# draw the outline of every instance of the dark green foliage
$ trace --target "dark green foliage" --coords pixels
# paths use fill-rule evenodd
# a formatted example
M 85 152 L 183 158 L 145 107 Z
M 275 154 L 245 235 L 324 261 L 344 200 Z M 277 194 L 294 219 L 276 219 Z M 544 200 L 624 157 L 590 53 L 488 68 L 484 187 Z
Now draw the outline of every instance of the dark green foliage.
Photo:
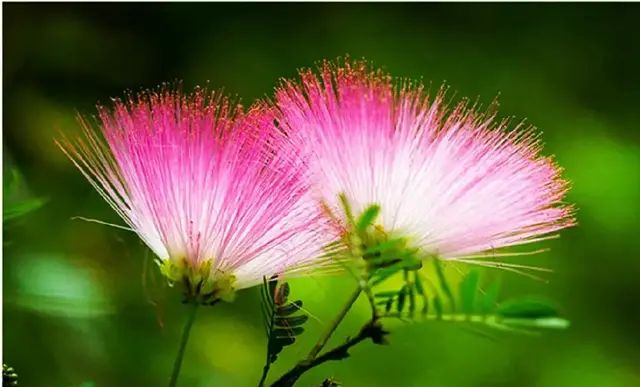
M 440 287 L 448 299 L 452 310 L 455 310 L 456 305 L 455 298 L 449 285 L 444 272 L 440 258 L 433 257 L 432 261 L 434 265 Z
M 479 275 L 479 271 L 476 269 L 472 269 L 463 279 L 460 283 L 459 288 L 460 297 L 461 301 L 461 305 L 462 311 L 466 313 L 472 313 L 475 309 L 476 294 L 478 293 Z
M 406 247 L 406 242 L 403 238 L 399 238 L 386 241 L 380 244 L 373 243 L 366 246 L 364 256 L 371 281 L 371 285 L 374 286 L 383 282 L 391 276 L 404 270 L 419 270 L 422 266 L 422 261 L 417 255 L 417 251 Z
M 18 386 L 18 376 L 14 369 L 12 367 L 8 366 L 5 364 L 3 364 L 3 369 L 2 386 L 5 387 L 11 387 Z
M 41 207 L 45 202 L 43 199 L 36 198 L 34 199 L 28 199 L 11 204 L 6 206 L 3 210 L 3 222 L 4 222 L 18 218 Z
M 272 277 L 270 280 L 264 279 L 262 290 L 262 304 L 264 316 L 265 328 L 268 340 L 267 351 L 267 365 L 276 361 L 278 354 L 282 351 L 285 346 L 289 346 L 295 342 L 297 336 L 304 332 L 303 324 L 308 320 L 307 314 L 295 313 L 301 310 L 303 303 L 301 300 L 289 301 L 290 288 L 287 282 L 279 284 L 276 277 Z
M 443 312 L 443 305 L 440 298 L 438 296 L 434 296 L 432 301 L 433 303 L 433 308 L 436 314 L 436 318 L 439 320 L 443 319 L 442 318 Z
M 406 296 L 407 292 L 406 287 L 403 287 L 398 293 L 397 295 L 396 308 L 398 312 L 402 312 L 404 309 Z
M 497 329 L 522 332 L 524 328 L 546 328 L 559 329 L 568 327 L 568 321 L 559 318 L 555 308 L 539 300 L 526 299 L 522 300 L 509 300 L 498 305 L 499 283 L 490 283 L 484 293 L 480 287 L 480 272 L 476 269 L 471 270 L 461 280 L 456 291 L 449 283 L 444 270 L 445 261 L 435 257 L 420 256 L 417 249 L 412 249 L 406 239 L 392 236 L 374 222 L 381 211 L 377 204 L 370 205 L 356 218 L 345 195 L 339 195 L 350 232 L 344 239 L 333 244 L 327 249 L 328 254 L 337 254 L 348 261 L 362 259 L 364 270 L 354 272 L 362 280 L 366 281 L 374 309 L 384 310 L 384 317 L 415 318 L 418 310 L 423 319 L 481 324 L 485 326 Z M 420 271 L 424 260 L 430 260 L 433 264 L 436 280 L 427 292 Z M 392 277 L 403 273 L 404 283 L 398 290 L 373 291 L 376 287 Z
M 555 306 L 547 301 L 536 298 L 527 297 L 523 298 L 507 300 L 496 307 L 495 312 L 500 318 L 501 324 L 514 330 L 523 330 L 523 328 L 560 329 L 566 329 L 569 325 L 569 321 L 561 318 Z
M 394 308 L 396 313 L 400 315 L 407 311 L 409 316 L 413 316 L 417 307 L 417 295 L 426 300 L 426 295 L 417 271 L 405 270 L 404 273 L 405 283 L 398 291 L 383 291 L 375 293 L 376 305 L 384 305 L 385 312 L 388 313 Z M 423 302 L 422 314 L 426 314 L 428 310 L 428 302 Z
M 29 198 L 25 199 L 21 198 L 19 194 L 23 184 L 22 179 L 18 171 L 14 169 L 9 175 L 8 181 L 4 183 L 4 187 L 3 194 L 5 199 L 3 205 L 3 222 L 11 221 L 37 209 L 45 204 L 46 200 L 41 198 Z
M 526 298 L 511 300 L 501 303 L 496 309 L 497 313 L 506 318 L 534 318 L 557 317 L 558 314 L 556 309 L 547 302 L 539 299 L 531 298 Z
M 496 329 L 516 332 L 531 333 L 530 329 L 563 329 L 569 327 L 569 321 L 559 317 L 557 309 L 552 305 L 539 299 L 527 298 L 507 300 L 498 305 L 497 300 L 499 286 L 495 283 L 489 284 L 487 291 L 482 293 L 479 286 L 480 280 L 480 272 L 474 268 L 460 281 L 458 294 L 454 295 L 444 277 L 443 271 L 439 270 L 439 288 L 445 295 L 444 299 L 436 290 L 431 297 L 427 296 L 418 272 L 414 272 L 414 276 L 405 273 L 405 283 L 398 291 L 384 291 L 375 293 L 376 304 L 384 307 L 386 317 L 394 317 L 403 319 L 415 317 L 416 295 L 422 296 L 422 319 L 477 324 Z M 460 311 L 455 309 L 455 305 L 461 305 Z M 441 264 L 435 264 L 437 273 Z M 431 310 L 432 314 L 427 313 Z
M 425 291 L 423 285 L 422 280 L 418 271 L 414 271 L 414 282 L 416 294 L 422 298 L 423 300 L 423 304 L 421 313 L 424 315 L 428 314 L 429 308 L 429 301 L 428 296 Z
M 496 308 L 496 304 L 498 299 L 499 290 L 500 286 L 498 281 L 493 281 L 495 282 L 490 283 L 483 294 L 481 295 L 479 308 L 481 313 L 489 313 Z

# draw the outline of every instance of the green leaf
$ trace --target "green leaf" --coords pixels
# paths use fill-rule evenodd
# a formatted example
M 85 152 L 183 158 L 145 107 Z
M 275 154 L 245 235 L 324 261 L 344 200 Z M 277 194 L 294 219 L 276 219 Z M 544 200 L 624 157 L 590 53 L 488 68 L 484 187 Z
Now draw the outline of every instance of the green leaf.
M 304 332 L 304 328 L 300 327 L 292 327 L 290 328 L 281 328 L 275 329 L 273 330 L 273 334 L 277 338 L 281 338 L 286 337 L 288 338 L 300 335 Z
M 498 281 L 494 281 L 489 285 L 481 299 L 480 305 L 480 309 L 482 313 L 487 314 L 492 312 L 496 309 L 496 305 L 498 297 L 500 285 Z
M 406 297 L 406 293 L 404 288 L 398 292 L 397 301 L 397 312 L 401 313 L 404 309 Z
M 415 311 L 416 307 L 415 293 L 415 289 L 414 286 L 408 286 L 407 289 L 408 294 L 409 298 L 409 311 L 410 315 L 413 315 Z
M 371 281 L 371 287 L 373 287 L 380 284 L 395 274 L 396 274 L 402 270 L 402 267 L 393 266 L 388 268 L 380 269 L 376 270 L 373 277 Z
M 377 293 L 373 296 L 376 298 L 383 298 L 394 297 L 399 293 L 396 291 L 384 291 Z
M 401 259 L 392 254 L 373 256 L 369 256 L 365 257 L 369 271 L 372 272 L 383 269 L 393 268 L 397 271 L 403 269 L 402 263 Z
M 429 310 L 429 304 L 428 302 L 424 302 L 421 312 L 421 313 L 422 316 L 426 316 L 428 314 Z M 428 298 L 425 300 L 428 301 Z
M 443 307 L 442 302 L 439 296 L 435 296 L 433 299 L 433 304 L 436 315 L 438 319 L 441 319 L 442 317 L 443 311 Z
M 306 315 L 299 315 L 297 316 L 286 316 L 288 317 L 276 316 L 275 319 L 275 325 L 277 326 L 284 327 L 282 326 L 291 327 L 298 326 L 303 324 L 310 318 Z
M 403 247 L 406 243 L 406 240 L 403 238 L 393 238 L 395 239 L 390 239 L 386 241 L 381 242 L 371 246 L 368 246 L 366 250 L 365 249 L 365 254 L 372 255 L 376 253 L 382 253 L 395 250 L 399 247 Z
M 416 291 L 419 295 L 424 296 L 425 292 L 424 291 L 424 287 L 422 283 L 422 281 L 418 272 L 415 272 L 414 282 Z
M 426 295 L 418 272 L 414 272 L 413 278 L 410 271 L 405 271 L 405 285 L 396 293 L 388 291 L 379 293 L 379 298 L 387 297 L 386 304 L 383 300 L 377 304 L 386 306 L 386 313 L 391 317 L 401 318 L 408 306 L 409 317 L 413 315 L 415 308 L 415 294 L 422 294 L 425 301 L 422 308 L 422 314 L 428 320 L 436 320 L 457 323 L 483 325 L 487 327 L 508 332 L 524 334 L 539 334 L 540 329 L 567 329 L 571 323 L 563 318 L 559 317 L 556 308 L 549 302 L 534 298 L 526 298 L 510 300 L 496 307 L 499 286 L 497 282 L 491 284 L 486 293 L 479 296 L 479 289 L 480 273 L 476 270 L 470 271 L 460 282 L 460 296 L 458 300 L 462 309 L 458 312 L 445 313 L 446 308 L 443 299 L 447 286 L 442 269 L 436 263 L 436 271 L 439 271 L 442 292 L 436 292 L 435 296 L 431 299 Z M 396 312 L 389 314 L 395 303 Z M 434 315 L 427 315 L 431 306 Z
M 303 324 L 309 319 L 306 314 L 295 314 L 300 311 L 303 304 L 301 300 L 296 300 L 289 303 L 290 288 L 287 282 L 279 284 L 275 276 L 268 280 L 264 277 L 261 291 L 262 295 L 262 308 L 264 316 L 266 334 L 268 339 L 267 344 L 267 351 L 266 370 L 269 365 L 277 360 L 279 354 L 285 347 L 293 344 L 296 337 L 304 332 Z
M 9 221 L 22 216 L 39 208 L 45 204 L 46 200 L 39 198 L 35 198 L 33 199 L 29 199 L 12 204 L 7 204 L 3 210 L 3 222 Z
M 416 259 L 414 254 L 406 252 L 402 253 L 395 252 L 393 253 L 384 254 L 381 256 L 367 260 L 367 266 L 374 279 L 372 286 L 381 283 L 389 277 L 401 271 L 414 271 L 419 270 L 422 266 L 422 262 Z
M 479 278 L 480 276 L 479 271 L 473 268 L 462 280 L 459 285 L 460 291 L 460 296 L 462 311 L 468 313 L 473 313 L 475 306 L 475 300 L 478 289 Z
M 17 200 L 22 186 L 23 186 L 23 178 L 17 169 L 11 168 L 10 172 L 3 174 L 6 178 L 3 182 L 3 194 L 4 198 L 3 207 L 3 222 L 12 220 L 22 216 L 39 208 L 45 204 L 47 200 L 42 198 L 33 198 L 21 200 Z
M 447 281 L 439 258 L 434 257 L 433 261 L 435 269 L 439 282 L 440 287 L 447 297 L 450 303 L 452 310 L 455 310 L 455 299 L 452 292 L 450 287 Z
M 531 319 L 525 318 L 506 318 L 501 320 L 501 323 L 508 326 L 519 327 L 526 327 L 548 329 L 567 329 L 570 325 L 569 320 L 557 317 L 545 317 L 543 318 L 535 318 Z
M 272 340 L 270 340 L 268 345 L 269 357 L 274 360 L 269 361 L 274 362 L 277 358 L 277 356 L 283 349 L 286 346 L 292 345 L 296 340 L 294 336 L 286 336 L 278 337 L 272 334 Z
M 3 191 L 4 195 L 14 193 L 21 184 L 22 178 L 19 172 L 16 168 L 10 168 L 10 171 L 8 173 L 4 173 L 3 176 L 5 179 L 3 182 Z
M 277 315 L 280 316 L 288 316 L 300 310 L 303 304 L 302 300 L 297 300 L 295 301 L 283 306 L 279 306 L 277 310 Z
M 499 305 L 496 310 L 497 314 L 505 318 L 518 318 L 533 319 L 551 317 L 556 317 L 558 313 L 555 307 L 546 301 L 532 298 L 525 298 L 523 299 L 517 299 L 509 300 Z
M 365 232 L 369 226 L 373 225 L 373 223 L 379 214 L 380 210 L 379 206 L 374 204 L 366 208 L 356 223 L 356 232 L 361 233 Z
M 289 294 L 290 294 L 290 289 L 288 283 L 284 282 L 278 287 L 276 292 L 274 293 L 273 298 L 276 305 L 283 305 L 287 302 Z
M 387 301 L 385 307 L 385 312 L 388 313 L 391 311 L 393 304 L 394 299 L 393 297 L 389 297 Z

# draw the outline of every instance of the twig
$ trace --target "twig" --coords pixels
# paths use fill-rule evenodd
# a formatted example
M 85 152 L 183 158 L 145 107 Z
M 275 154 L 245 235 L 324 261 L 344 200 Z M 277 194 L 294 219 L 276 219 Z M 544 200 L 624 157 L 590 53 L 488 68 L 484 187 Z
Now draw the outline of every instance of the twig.
M 389 333 L 385 330 L 375 317 L 361 328 L 360 332 L 354 337 L 349 339 L 344 343 L 328 351 L 321 355 L 310 360 L 303 360 L 273 383 L 271 387 L 292 387 L 296 382 L 305 372 L 322 364 L 328 361 L 342 360 L 350 356 L 348 352 L 352 347 L 370 338 L 376 344 L 385 344 L 385 335 Z
M 315 345 L 310 352 L 307 357 L 307 361 L 312 361 L 321 351 L 344 318 L 355 302 L 358 298 L 362 291 L 362 287 L 358 286 L 340 311 L 337 317 L 333 320 L 331 324 L 323 335 Z

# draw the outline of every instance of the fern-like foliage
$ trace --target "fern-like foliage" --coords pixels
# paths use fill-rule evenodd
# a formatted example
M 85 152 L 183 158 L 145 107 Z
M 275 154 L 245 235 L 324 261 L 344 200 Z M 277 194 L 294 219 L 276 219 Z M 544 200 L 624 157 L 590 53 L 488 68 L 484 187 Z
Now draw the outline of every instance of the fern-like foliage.
M 303 325 L 308 321 L 308 316 L 300 311 L 303 305 L 302 300 L 289 301 L 290 288 L 288 283 L 284 282 L 280 283 L 275 275 L 269 279 L 264 278 L 261 290 L 262 300 L 262 307 L 264 319 L 265 330 L 267 337 L 267 353 L 263 376 L 260 385 L 263 385 L 265 379 L 270 365 L 276 361 L 280 353 L 285 347 L 293 344 L 298 336 L 304 332 Z
M 438 276 L 438 286 L 428 292 L 423 285 L 424 281 L 418 271 L 412 273 L 413 277 L 405 275 L 405 283 L 399 290 L 374 293 L 378 305 L 383 306 L 385 311 L 384 317 L 407 319 L 419 318 L 423 320 L 478 324 L 490 328 L 506 331 L 525 333 L 534 333 L 539 329 L 566 329 L 569 325 L 568 320 L 561 318 L 556 308 L 550 303 L 540 299 L 530 298 L 511 299 L 498 303 L 499 288 L 497 283 L 491 283 L 484 292 L 479 288 L 480 272 L 475 269 L 468 272 L 460 281 L 458 290 L 455 294 L 442 273 L 441 263 L 434 259 Z M 420 315 L 415 313 L 419 307 Z
M 353 272 L 361 282 L 363 279 L 375 310 L 385 311 L 380 317 L 395 317 L 405 319 L 421 318 L 428 320 L 474 323 L 496 329 L 529 333 L 531 329 L 542 328 L 562 329 L 569 325 L 568 321 L 559 317 L 557 310 L 549 302 L 533 299 L 516 299 L 498 303 L 498 283 L 489 284 L 485 291 L 480 288 L 480 272 L 475 268 L 462 278 L 457 289 L 451 286 L 444 273 L 443 260 L 433 256 L 424 256 L 417 248 L 411 247 L 406 238 L 390 234 L 375 223 L 380 211 L 379 206 L 374 204 L 366 208 L 359 216 L 355 216 L 345 195 L 340 195 L 341 206 L 346 220 L 347 231 L 342 239 L 329 246 L 328 251 L 342 261 L 353 261 L 361 263 Z M 375 291 L 388 279 L 401 273 L 404 279 L 403 284 L 398 290 Z M 427 263 L 434 265 L 435 281 L 428 282 L 421 272 L 422 266 Z
M 376 301 L 376 305 L 383 308 L 386 314 L 396 313 L 401 315 L 405 314 L 410 317 L 414 317 L 418 309 L 421 315 L 426 315 L 429 310 L 429 306 L 430 302 L 425 292 L 423 282 L 417 270 L 404 270 L 404 284 L 399 290 L 385 291 L 381 291 L 374 294 Z

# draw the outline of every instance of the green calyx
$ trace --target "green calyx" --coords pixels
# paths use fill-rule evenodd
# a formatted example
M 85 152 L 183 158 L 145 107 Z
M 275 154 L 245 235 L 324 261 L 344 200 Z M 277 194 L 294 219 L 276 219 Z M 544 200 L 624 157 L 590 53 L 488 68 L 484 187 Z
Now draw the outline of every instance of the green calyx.
M 346 231 L 342 238 L 342 245 L 347 247 L 346 252 L 355 262 L 356 266 L 366 277 L 370 278 L 377 272 L 383 271 L 392 272 L 399 269 L 416 270 L 421 267 L 422 261 L 419 256 L 419 250 L 413 247 L 409 242 L 409 238 L 402 236 L 393 235 L 376 222 L 380 212 L 380 208 L 377 204 L 373 204 L 364 209 L 361 213 L 355 216 L 346 197 L 343 193 L 340 198 L 346 220 Z
M 345 241 L 350 249 L 350 253 L 356 260 L 356 264 L 368 273 L 372 273 L 377 270 L 397 266 L 408 269 L 411 267 L 421 267 L 421 261 L 417 256 L 417 250 L 411 247 L 407 237 L 393 237 L 386 233 L 382 227 L 377 225 L 371 225 L 367 230 L 358 232 L 353 230 L 345 235 Z
M 213 304 L 219 301 L 232 302 L 235 298 L 235 290 L 236 278 L 233 274 L 212 270 L 212 260 L 208 260 L 194 264 L 188 261 L 184 257 L 180 259 L 175 259 L 157 260 L 161 273 L 168 279 L 171 284 L 181 284 L 185 297 L 185 302 L 195 302 L 205 304 Z

